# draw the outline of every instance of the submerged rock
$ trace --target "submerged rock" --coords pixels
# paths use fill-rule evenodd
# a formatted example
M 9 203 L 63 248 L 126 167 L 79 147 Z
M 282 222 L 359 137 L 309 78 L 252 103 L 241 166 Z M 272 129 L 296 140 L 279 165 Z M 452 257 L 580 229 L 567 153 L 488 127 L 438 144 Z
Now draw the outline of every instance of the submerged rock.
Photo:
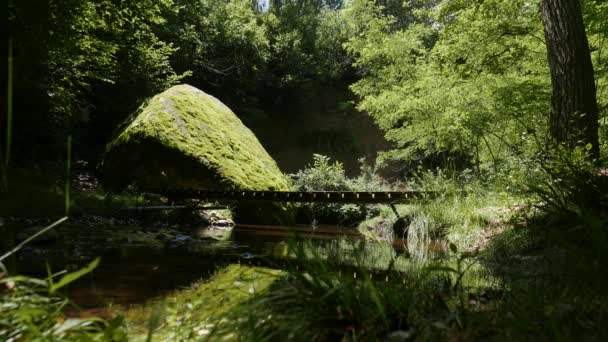
M 177 85 L 154 97 L 127 121 L 119 133 L 108 145 L 102 166 L 104 185 L 111 190 L 120 190 L 131 184 L 144 188 L 164 187 L 181 188 L 200 188 L 222 190 L 289 190 L 287 179 L 253 134 L 230 109 L 216 98 L 188 85 Z M 291 206 L 264 203 L 237 206 L 237 221 L 290 224 L 293 220 L 293 210 Z

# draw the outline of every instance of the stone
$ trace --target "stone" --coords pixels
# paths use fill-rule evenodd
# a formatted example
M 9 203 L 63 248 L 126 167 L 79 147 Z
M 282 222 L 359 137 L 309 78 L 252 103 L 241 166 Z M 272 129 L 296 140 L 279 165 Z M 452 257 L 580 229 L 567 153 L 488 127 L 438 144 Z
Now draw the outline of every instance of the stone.
M 187 85 L 177 85 L 153 97 L 124 123 L 115 137 L 107 146 L 101 169 L 105 188 L 112 190 L 122 190 L 131 184 L 143 189 L 154 188 L 200 188 L 218 190 L 289 190 L 288 180 L 254 135 L 229 108 L 216 98 L 194 87 Z M 250 203 L 239 205 L 236 210 L 237 221 L 251 223 L 292 224 L 294 219 L 294 207 L 290 205 L 266 203 Z
M 224 219 L 219 219 L 212 223 L 212 226 L 222 228 L 234 227 L 234 222 L 230 221 L 232 220 Z
M 387 341 L 390 342 L 404 342 L 410 339 L 413 335 L 412 331 L 411 330 L 405 331 L 401 330 L 397 330 L 390 333 L 387 337 Z

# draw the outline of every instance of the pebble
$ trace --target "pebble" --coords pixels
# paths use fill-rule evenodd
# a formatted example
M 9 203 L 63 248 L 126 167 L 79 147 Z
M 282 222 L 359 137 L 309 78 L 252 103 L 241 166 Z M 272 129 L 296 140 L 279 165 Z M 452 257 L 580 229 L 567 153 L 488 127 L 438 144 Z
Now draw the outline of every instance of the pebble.
M 392 342 L 401 342 L 409 340 L 412 336 L 413 334 L 411 330 L 406 331 L 400 330 L 396 330 L 398 331 L 391 332 L 387 337 L 387 341 Z

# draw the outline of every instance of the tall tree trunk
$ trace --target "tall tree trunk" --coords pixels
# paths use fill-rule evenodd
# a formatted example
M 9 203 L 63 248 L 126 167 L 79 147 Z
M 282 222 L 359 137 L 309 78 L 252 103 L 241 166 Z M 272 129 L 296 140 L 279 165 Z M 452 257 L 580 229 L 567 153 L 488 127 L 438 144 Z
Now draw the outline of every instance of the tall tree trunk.
M 579 0 L 541 0 L 541 13 L 544 29 L 548 53 L 548 58 L 552 81 L 552 110 L 550 118 L 550 134 L 557 143 L 565 143 L 571 147 L 590 144 L 592 156 L 597 157 L 599 153 L 598 130 L 598 110 L 593 68 Z

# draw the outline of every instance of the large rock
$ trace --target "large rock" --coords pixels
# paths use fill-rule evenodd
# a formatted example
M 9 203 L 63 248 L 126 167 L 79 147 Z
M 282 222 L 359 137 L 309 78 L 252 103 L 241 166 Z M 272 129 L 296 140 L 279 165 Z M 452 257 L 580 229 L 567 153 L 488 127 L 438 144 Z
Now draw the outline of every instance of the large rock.
M 188 85 L 177 85 L 154 97 L 127 121 L 115 138 L 108 144 L 102 168 L 105 186 L 113 190 L 120 190 L 132 183 L 142 188 L 163 187 L 250 190 L 288 190 L 288 181 L 275 162 L 268 154 L 254 135 L 231 110 L 216 98 Z M 262 223 L 276 223 L 287 224 L 293 222 L 292 207 L 281 205 L 255 204 L 251 205 L 240 205 L 237 209 L 237 220 Z

